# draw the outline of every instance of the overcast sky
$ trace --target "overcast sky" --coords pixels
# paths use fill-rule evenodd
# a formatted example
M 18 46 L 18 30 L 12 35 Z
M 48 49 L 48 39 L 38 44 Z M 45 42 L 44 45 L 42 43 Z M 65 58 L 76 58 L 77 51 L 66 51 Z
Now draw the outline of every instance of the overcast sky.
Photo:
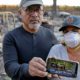
M 57 0 L 57 5 L 63 5 L 76 6 L 80 6 L 80 0 Z M 15 4 L 15 5 L 20 3 L 21 0 L 0 0 L 0 4 L 12 4 L 10 5 L 14 4 Z M 53 0 L 43 0 L 44 5 L 52 5 L 53 4 Z

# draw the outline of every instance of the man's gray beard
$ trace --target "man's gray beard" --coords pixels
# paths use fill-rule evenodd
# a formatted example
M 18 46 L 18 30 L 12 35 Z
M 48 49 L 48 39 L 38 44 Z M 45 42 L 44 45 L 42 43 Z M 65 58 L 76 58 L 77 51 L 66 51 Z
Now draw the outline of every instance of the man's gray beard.
M 29 28 L 32 29 L 39 30 L 41 24 L 39 23 L 35 23 L 33 24 L 29 24 Z

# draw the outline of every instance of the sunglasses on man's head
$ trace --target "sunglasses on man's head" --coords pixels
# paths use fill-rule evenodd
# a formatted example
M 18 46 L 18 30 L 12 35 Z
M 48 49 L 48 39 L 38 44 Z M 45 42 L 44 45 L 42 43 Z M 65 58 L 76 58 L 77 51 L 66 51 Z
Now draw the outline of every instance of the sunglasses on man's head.
M 23 8 L 25 11 L 30 13 L 35 12 L 41 13 L 43 10 L 41 7 L 41 5 L 33 5 L 26 8 Z

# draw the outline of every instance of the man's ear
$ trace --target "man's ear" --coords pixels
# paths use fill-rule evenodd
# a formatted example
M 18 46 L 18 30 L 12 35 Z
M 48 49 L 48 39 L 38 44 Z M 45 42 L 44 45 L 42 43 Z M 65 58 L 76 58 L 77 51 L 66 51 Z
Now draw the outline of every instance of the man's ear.
M 18 15 L 21 15 L 21 9 L 18 10 Z
M 19 8 L 18 13 L 21 14 L 21 9 L 20 10 Z
M 20 21 L 22 21 L 21 14 L 21 9 L 19 9 L 18 12 L 18 17 Z

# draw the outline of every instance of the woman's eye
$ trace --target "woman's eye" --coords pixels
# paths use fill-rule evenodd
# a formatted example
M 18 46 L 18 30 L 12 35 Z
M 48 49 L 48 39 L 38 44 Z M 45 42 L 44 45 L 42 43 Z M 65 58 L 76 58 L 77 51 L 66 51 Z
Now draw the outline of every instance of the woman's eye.
M 64 31 L 64 33 L 67 33 L 69 31 Z
M 78 30 L 71 30 L 74 32 L 78 32 Z

